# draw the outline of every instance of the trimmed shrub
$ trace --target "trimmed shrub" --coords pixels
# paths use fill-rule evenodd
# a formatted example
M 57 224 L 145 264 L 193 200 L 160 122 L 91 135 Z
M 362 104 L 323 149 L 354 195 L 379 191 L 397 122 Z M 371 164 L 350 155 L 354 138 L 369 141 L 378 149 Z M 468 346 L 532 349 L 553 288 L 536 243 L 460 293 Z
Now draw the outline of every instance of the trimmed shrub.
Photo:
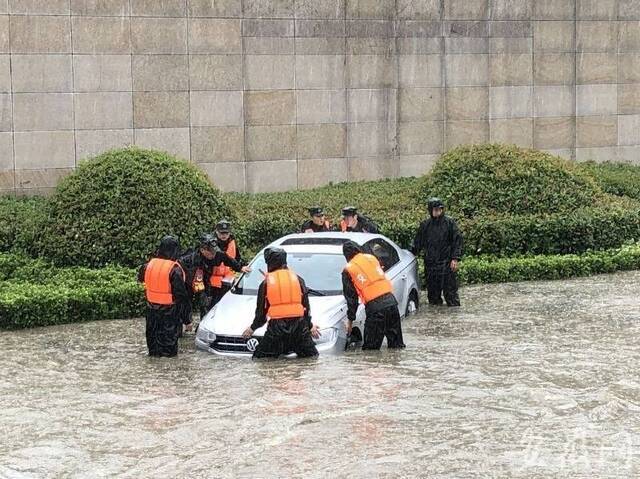
M 598 163 L 591 161 L 579 164 L 579 168 L 584 172 L 592 176 L 596 183 L 606 192 L 618 196 L 624 196 L 640 200 L 640 166 L 623 163 L 614 163 L 610 162 Z
M 532 280 L 552 280 L 629 270 L 640 269 L 640 245 L 636 244 L 617 249 L 595 252 L 590 252 L 579 255 L 555 255 L 523 257 L 501 258 L 487 256 L 466 259 L 460 263 L 459 280 L 465 284 L 527 281 Z
M 421 196 L 424 203 L 431 196 L 441 197 L 458 216 L 471 218 L 491 214 L 511 214 L 520 215 L 570 212 L 577 208 L 591 206 L 603 197 L 603 192 L 591 177 L 566 160 L 540 151 L 524 149 L 511 145 L 487 144 L 457 147 L 444 154 L 426 177 L 421 189 Z
M 132 282 L 114 282 L 109 284 L 77 286 L 46 284 L 37 284 L 11 281 L 3 283 L 0 289 L 0 329 L 12 329 L 106 319 L 120 319 L 140 316 L 144 309 L 144 296 L 140 285 Z
M 18 250 L 27 252 L 33 250 L 33 246 L 37 239 L 41 237 L 43 225 L 46 221 L 47 208 L 48 200 L 41 197 L 18 198 L 5 196 L 0 198 L 0 251 Z
M 464 235 L 464 242 L 465 255 L 472 256 L 486 254 L 501 256 L 508 256 L 528 254 L 561 254 L 580 253 L 590 250 L 600 250 L 618 247 L 623 244 L 640 240 L 640 209 L 636 203 L 614 200 L 610 206 L 577 209 L 569 213 L 546 215 L 510 215 L 480 217 L 470 220 L 462 220 L 460 225 Z
M 0 254 L 0 329 L 10 329 L 106 319 L 114 319 L 135 317 L 143 314 L 145 302 L 143 288 L 136 280 L 136 271 L 121 267 L 109 267 L 98 270 L 78 267 L 68 268 L 57 268 L 42 259 L 32 260 L 20 255 Z
M 74 173 L 60 182 L 51 200 L 47 224 L 43 236 L 46 240 L 37 245 L 44 255 L 61 265 L 101 266 L 111 263 L 133 266 L 141 263 L 157 246 L 160 237 L 166 234 L 177 235 L 185 246 L 192 242 L 202 231 L 211 231 L 215 223 L 222 217 L 230 217 L 231 213 L 222 196 L 211 184 L 205 174 L 192 165 L 163 153 L 135 148 L 110 151 L 80 165 Z

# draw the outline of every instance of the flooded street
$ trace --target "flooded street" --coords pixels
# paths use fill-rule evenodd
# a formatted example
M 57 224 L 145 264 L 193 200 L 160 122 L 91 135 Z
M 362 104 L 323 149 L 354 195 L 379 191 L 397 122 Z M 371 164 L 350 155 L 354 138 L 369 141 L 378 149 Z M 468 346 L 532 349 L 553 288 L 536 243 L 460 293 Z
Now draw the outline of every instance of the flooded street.
M 628 477 L 640 475 L 640 271 L 568 281 L 472 286 L 461 289 L 462 309 L 425 308 L 404 323 L 407 350 L 364 354 L 360 352 L 301 361 L 260 362 L 216 357 L 194 349 L 192 334 L 182 340 L 180 357 L 168 360 L 147 357 L 142 320 L 108 321 L 0 333 L 0 478 L 178 477 L 211 478 L 242 477 L 366 478 L 379 477 Z

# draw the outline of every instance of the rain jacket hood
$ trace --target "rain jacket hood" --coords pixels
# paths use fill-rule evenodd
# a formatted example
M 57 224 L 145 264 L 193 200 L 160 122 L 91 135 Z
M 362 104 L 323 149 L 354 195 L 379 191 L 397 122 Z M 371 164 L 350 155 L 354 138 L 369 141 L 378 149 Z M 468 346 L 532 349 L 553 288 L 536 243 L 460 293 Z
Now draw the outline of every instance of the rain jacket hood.
M 356 243 L 350 240 L 343 244 L 343 253 L 347 261 L 349 261 L 358 254 L 363 252 L 362 248 Z
M 287 255 L 286 251 L 280 248 L 269 248 L 265 251 L 264 255 L 267 266 L 268 272 L 271 272 L 282 268 L 287 266 Z

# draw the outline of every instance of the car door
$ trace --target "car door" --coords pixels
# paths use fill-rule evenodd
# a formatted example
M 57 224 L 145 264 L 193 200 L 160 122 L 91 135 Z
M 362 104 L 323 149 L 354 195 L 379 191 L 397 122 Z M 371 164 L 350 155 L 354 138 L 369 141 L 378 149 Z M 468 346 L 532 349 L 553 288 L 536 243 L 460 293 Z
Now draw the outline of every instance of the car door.
M 407 288 L 406 287 L 406 274 L 402 274 L 399 255 L 395 247 L 383 238 L 374 238 L 363 245 L 363 249 L 368 253 L 372 254 L 378 259 L 385 274 L 392 283 L 395 296 L 399 304 L 400 311 L 404 311 L 402 308 L 406 301 Z

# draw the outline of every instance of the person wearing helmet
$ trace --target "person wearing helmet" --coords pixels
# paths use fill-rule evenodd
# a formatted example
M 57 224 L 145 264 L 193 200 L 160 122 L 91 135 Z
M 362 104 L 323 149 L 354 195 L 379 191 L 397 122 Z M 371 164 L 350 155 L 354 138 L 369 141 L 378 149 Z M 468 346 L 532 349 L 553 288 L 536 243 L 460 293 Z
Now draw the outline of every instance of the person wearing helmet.
M 442 294 L 448 306 L 460 306 L 457 277 L 458 263 L 462 255 L 463 237 L 455 221 L 444 213 L 445 204 L 438 198 L 434 197 L 429 199 L 428 204 L 429 217 L 420 224 L 411 249 L 414 255 L 424 252 L 424 263 L 427 286 L 427 292 L 429 304 L 436 305 L 443 305 Z
M 322 232 L 326 232 L 331 231 L 331 227 L 329 221 L 326 219 L 324 211 L 321 207 L 315 206 L 308 209 L 309 214 L 311 218 L 303 223 L 301 227 L 301 232 L 306 233 Z
M 369 254 L 365 254 L 360 246 L 352 241 L 348 241 L 343 244 L 343 251 L 347 264 L 342 273 L 343 294 L 347 303 L 347 334 L 351 335 L 353 322 L 356 318 L 357 307 L 360 301 L 364 304 L 366 317 L 362 350 L 379 350 L 386 336 L 388 348 L 405 348 L 403 338 L 398 303 L 393 293 L 392 283 L 387 279 L 377 258 Z
M 191 300 L 185 282 L 186 276 L 184 270 L 176 260 L 179 252 L 179 243 L 177 239 L 171 236 L 164 236 L 161 241 L 158 249 L 153 258 L 138 270 L 138 281 L 144 283 L 147 303 L 146 314 L 146 342 L 150 356 L 171 357 L 178 355 L 178 338 L 182 333 L 183 323 L 189 331 L 191 327 Z
M 217 241 L 215 236 L 209 233 L 205 233 L 200 236 L 197 248 L 190 250 L 180 257 L 179 261 L 186 273 L 186 280 L 191 296 L 195 298 L 199 304 L 200 314 L 202 318 L 210 309 L 209 299 L 212 295 L 210 291 L 211 278 L 214 268 L 223 263 L 228 266 L 234 271 L 238 271 L 247 272 L 251 271 L 249 267 L 245 266 L 230 257 L 218 247 Z
M 280 248 L 267 248 L 264 253 L 267 270 L 265 277 L 258 289 L 256 309 L 253 322 L 242 334 L 245 339 L 251 338 L 255 331 L 264 325 L 268 320 L 267 330 L 253 353 L 253 358 L 276 358 L 293 352 L 300 358 L 317 356 L 318 352 L 312 337 L 319 337 L 318 328 L 312 324 L 308 291 L 304 280 L 287 267 L 287 256 L 286 251 Z
M 369 218 L 359 213 L 358 212 L 356 207 L 352 206 L 348 206 L 342 209 L 342 214 L 343 218 L 339 226 L 339 230 L 343 232 L 360 232 L 378 234 L 379 230 L 378 226 Z
M 235 270 L 223 261 L 218 265 L 213 267 L 209 281 L 209 286 L 206 290 L 208 298 L 208 307 L 210 308 L 216 305 L 228 290 L 228 286 L 225 285 L 224 280 L 233 280 Z M 231 231 L 231 223 L 226 220 L 222 220 L 217 223 L 214 231 L 217 247 L 242 266 L 243 263 L 237 243 Z

